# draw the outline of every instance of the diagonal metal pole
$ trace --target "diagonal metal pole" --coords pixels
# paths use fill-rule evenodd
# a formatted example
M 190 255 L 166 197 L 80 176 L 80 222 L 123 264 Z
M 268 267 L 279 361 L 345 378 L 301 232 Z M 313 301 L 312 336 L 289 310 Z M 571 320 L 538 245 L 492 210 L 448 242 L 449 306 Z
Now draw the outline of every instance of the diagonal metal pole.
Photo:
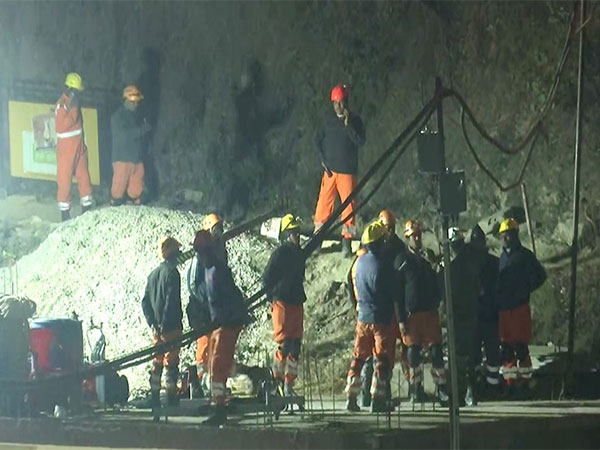
M 584 38 L 585 0 L 580 0 L 579 10 L 580 18 L 578 69 L 577 107 L 576 120 L 575 151 L 574 178 L 573 217 L 573 234 L 571 260 L 571 278 L 569 312 L 568 343 L 568 355 L 566 379 L 568 391 L 573 378 L 574 350 L 575 319 L 577 275 L 579 211 L 580 195 L 581 156 L 582 150 L 582 119 L 581 115 L 582 107 L 583 76 L 584 64 L 583 53 L 584 55 Z
M 449 218 L 447 214 L 442 214 L 443 250 L 444 272 L 444 281 L 448 329 L 448 356 L 450 368 L 451 393 L 449 405 L 450 437 L 450 448 L 456 450 L 460 448 L 460 429 L 457 368 L 456 353 L 455 342 L 456 344 L 453 316 L 453 306 L 451 284 L 450 261 L 450 246 L 448 234 L 449 222 Z M 445 159 L 444 131 L 443 122 L 443 110 L 441 96 L 437 109 L 437 118 L 438 132 L 442 141 L 443 166 L 445 171 L 446 164 Z M 440 78 L 436 78 L 436 92 L 441 92 L 443 88 Z M 438 179 L 441 180 L 442 173 Z M 441 181 L 437 181 L 440 183 L 441 190 Z

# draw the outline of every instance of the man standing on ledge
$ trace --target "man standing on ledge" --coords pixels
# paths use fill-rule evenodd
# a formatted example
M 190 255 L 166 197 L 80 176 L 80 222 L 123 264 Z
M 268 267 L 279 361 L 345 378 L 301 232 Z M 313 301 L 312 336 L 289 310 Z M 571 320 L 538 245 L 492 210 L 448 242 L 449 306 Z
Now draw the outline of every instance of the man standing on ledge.
M 55 107 L 55 126 L 57 138 L 57 200 L 63 221 L 70 219 L 71 196 L 70 192 L 73 174 L 76 177 L 83 213 L 91 208 L 93 203 L 91 182 L 88 167 L 88 154 L 84 139 L 82 114 L 80 107 L 80 94 L 84 88 L 81 76 L 76 73 L 69 73 L 66 77 L 65 83 L 66 89 L 58 100 Z
M 329 112 L 324 118 L 322 128 L 315 133 L 315 143 L 318 149 L 324 171 L 314 218 L 315 232 L 327 221 L 333 212 L 336 194 L 340 196 L 340 201 L 344 202 L 356 186 L 358 167 L 358 148 L 365 143 L 365 131 L 361 118 L 348 110 L 348 89 L 343 85 L 336 85 L 331 92 L 331 100 L 333 104 L 333 113 Z M 355 234 L 355 218 L 351 217 L 344 225 L 342 229 L 342 253 L 345 257 L 351 255 L 351 239 Z M 342 212 L 342 219 L 353 213 L 354 201 Z

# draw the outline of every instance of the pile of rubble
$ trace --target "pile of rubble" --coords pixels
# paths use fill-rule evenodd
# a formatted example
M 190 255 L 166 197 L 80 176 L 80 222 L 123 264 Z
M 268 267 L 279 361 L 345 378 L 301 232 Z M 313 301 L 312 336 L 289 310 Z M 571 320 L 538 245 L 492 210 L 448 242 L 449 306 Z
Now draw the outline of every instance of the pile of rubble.
M 191 213 L 151 207 L 122 206 L 95 210 L 58 226 L 36 250 L 19 261 L 19 281 L 20 293 L 34 299 L 38 305 L 38 315 L 43 317 L 68 318 L 74 313 L 83 321 L 84 337 L 91 319 L 97 324 L 101 323 L 107 340 L 106 357 L 111 359 L 149 345 L 151 336 L 142 314 L 141 301 L 147 277 L 151 270 L 159 264 L 158 242 L 162 236 L 170 235 L 181 241 L 184 251 L 189 248 L 196 230 L 200 229 L 203 216 Z M 248 297 L 260 287 L 260 277 L 271 249 L 271 245 L 247 233 L 227 242 L 230 265 L 238 285 Z M 238 356 L 271 353 L 262 345 L 270 345 L 270 323 L 266 320 L 267 308 L 262 308 L 255 324 L 243 333 L 240 339 Z M 147 366 L 142 365 L 125 371 L 133 391 L 147 388 Z M 187 302 L 187 265 L 181 268 L 183 307 Z M 182 351 L 183 363 L 192 362 L 194 347 Z M 184 329 L 188 323 L 184 317 Z

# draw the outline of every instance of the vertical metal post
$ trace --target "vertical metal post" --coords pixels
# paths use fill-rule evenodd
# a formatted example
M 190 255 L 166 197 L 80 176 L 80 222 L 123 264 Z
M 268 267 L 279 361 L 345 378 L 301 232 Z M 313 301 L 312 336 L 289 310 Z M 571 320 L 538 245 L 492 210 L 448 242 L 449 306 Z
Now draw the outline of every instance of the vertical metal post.
M 332 383 L 331 387 L 332 397 L 332 403 L 333 421 L 335 422 L 336 418 L 336 414 L 335 395 L 335 353 L 332 357 Z
M 580 12 L 578 71 L 577 108 L 576 119 L 575 151 L 574 178 L 573 217 L 573 233 L 571 263 L 571 278 L 569 312 L 568 343 L 567 382 L 569 385 L 573 376 L 574 346 L 575 318 L 576 300 L 578 245 L 578 237 L 579 215 L 580 191 L 581 157 L 582 147 L 582 116 L 581 118 L 584 62 L 583 56 L 584 52 L 584 31 L 585 9 L 585 0 L 580 0 Z
M 526 222 L 527 226 L 533 253 L 537 255 L 534 236 L 531 220 L 530 210 L 529 205 L 525 182 L 521 183 L 521 187 L 523 203 L 524 208 L 526 217 Z
M 448 233 L 449 223 L 449 217 L 442 213 L 443 250 L 444 272 L 444 283 L 447 315 L 448 327 L 448 356 L 450 368 L 451 393 L 449 407 L 450 433 L 450 439 L 451 443 L 450 448 L 455 450 L 460 448 L 460 437 L 459 406 L 457 376 L 457 367 L 455 341 L 455 332 L 453 318 L 453 306 L 451 285 L 450 260 L 450 245 Z M 439 100 L 437 111 L 437 122 L 438 132 L 442 141 L 442 152 L 444 163 L 444 170 L 446 166 L 445 155 L 444 134 L 443 119 L 442 96 L 441 98 L 442 84 L 440 78 L 436 78 L 436 90 Z

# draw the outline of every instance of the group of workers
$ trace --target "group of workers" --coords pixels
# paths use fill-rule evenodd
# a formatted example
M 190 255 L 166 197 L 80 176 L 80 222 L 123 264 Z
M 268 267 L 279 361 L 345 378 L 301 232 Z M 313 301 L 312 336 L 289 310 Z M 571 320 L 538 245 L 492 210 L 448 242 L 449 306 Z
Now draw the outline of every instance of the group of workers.
M 431 358 L 436 400 L 443 404 L 449 400 L 439 308 L 442 296 L 443 271 L 433 252 L 423 249 L 421 223 L 411 219 L 405 223 L 402 240 L 396 233 L 396 215 L 387 209 L 362 232 L 361 246 L 352 263 L 347 282 L 356 317 L 354 351 L 347 378 L 347 410 L 359 412 L 358 396 L 362 392 L 361 404 L 375 413 L 390 410 L 390 383 L 399 341 L 399 359 L 409 380 L 411 401 L 421 402 L 425 399 L 423 365 L 424 355 Z M 459 369 L 460 403 L 476 404 L 475 369 L 481 365 L 483 344 L 489 387 L 498 388 L 501 369 L 508 388 L 525 388 L 532 373 L 528 347 L 531 336 L 530 294 L 544 282 L 546 274 L 534 255 L 520 244 L 517 221 L 509 217 L 499 225 L 504 247 L 499 259 L 487 252 L 485 233 L 476 225 L 467 244 L 461 230 L 452 229 L 451 239 L 454 256 L 450 268 Z M 181 254 L 179 241 L 169 236 L 160 242 L 161 264 L 149 275 L 142 303 L 143 314 L 152 331 L 155 344 L 177 340 L 182 334 L 181 280 L 178 265 L 192 258 L 187 276 L 190 299 L 187 310 L 191 325 L 213 330 L 197 340 L 197 380 L 192 380 L 193 389 L 200 392 L 202 379 L 210 373 L 210 388 L 215 410 L 205 423 L 218 426 L 226 422 L 226 381 L 232 369 L 237 338 L 249 319 L 243 296 L 231 276 L 223 234 L 223 220 L 215 214 L 209 214 L 194 238 L 192 250 Z M 307 256 L 300 247 L 300 220 L 290 213 L 280 220 L 280 245 L 272 254 L 263 275 L 263 287 L 271 306 L 276 351 L 271 372 L 287 397 L 294 395 L 302 342 L 305 265 Z M 316 233 L 331 217 L 337 195 L 343 203 L 357 186 L 358 148 L 365 143 L 365 129 L 359 116 L 348 109 L 348 87 L 339 84 L 330 91 L 332 105 L 314 139 L 324 169 L 313 223 Z M 63 220 L 69 219 L 71 178 L 75 175 L 84 212 L 93 205 L 79 96 L 83 89 L 81 76 L 70 72 L 65 79 L 66 88 L 56 105 L 58 184 L 57 197 Z M 111 205 L 121 205 L 127 196 L 139 205 L 144 189 L 143 145 L 151 126 L 136 112 L 144 95 L 132 84 L 123 90 L 123 105 L 111 116 L 113 175 Z M 179 349 L 175 348 L 155 357 L 150 374 L 151 402 L 156 419 L 159 408 L 162 373 L 166 366 L 167 404 L 178 403 Z M 342 211 L 342 255 L 352 256 L 351 240 L 356 234 L 353 201 Z
M 65 89 L 55 106 L 55 127 L 57 139 L 57 200 L 63 222 L 70 219 L 72 177 L 76 178 L 83 213 L 88 211 L 93 205 L 92 189 L 88 164 L 88 154 L 85 139 L 80 97 L 84 89 L 82 77 L 76 73 L 68 73 L 65 80 Z M 138 107 L 144 96 L 136 85 L 129 85 L 123 89 L 123 103 L 111 117 L 113 179 L 110 194 L 110 204 L 116 206 L 124 203 L 128 196 L 136 204 L 140 204 L 145 187 L 144 183 L 145 173 L 143 161 L 144 148 L 147 142 L 146 137 L 151 130 L 149 123 L 139 112 Z

